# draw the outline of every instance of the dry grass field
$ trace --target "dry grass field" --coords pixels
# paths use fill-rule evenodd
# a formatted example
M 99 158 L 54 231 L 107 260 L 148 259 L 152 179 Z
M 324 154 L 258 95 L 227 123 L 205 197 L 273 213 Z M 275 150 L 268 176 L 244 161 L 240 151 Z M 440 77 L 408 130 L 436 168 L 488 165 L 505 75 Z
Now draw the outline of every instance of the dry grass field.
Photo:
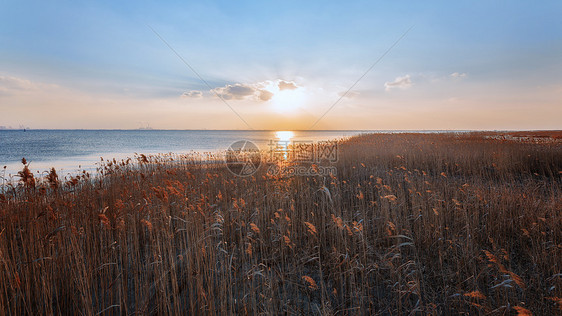
M 53 172 L 44 179 L 38 179 L 25 167 L 18 186 L 7 186 L 0 196 L 0 315 L 76 314 L 89 315 L 148 314 L 244 314 L 403 315 L 416 314 L 549 315 L 562 314 L 562 144 L 558 132 L 546 135 L 482 133 L 412 134 L 365 134 L 340 141 L 336 175 L 283 177 L 267 175 L 264 167 L 251 177 L 234 177 L 223 164 L 205 164 L 209 157 L 163 155 L 150 157 L 141 155 L 126 161 L 104 161 L 97 173 L 62 179 Z

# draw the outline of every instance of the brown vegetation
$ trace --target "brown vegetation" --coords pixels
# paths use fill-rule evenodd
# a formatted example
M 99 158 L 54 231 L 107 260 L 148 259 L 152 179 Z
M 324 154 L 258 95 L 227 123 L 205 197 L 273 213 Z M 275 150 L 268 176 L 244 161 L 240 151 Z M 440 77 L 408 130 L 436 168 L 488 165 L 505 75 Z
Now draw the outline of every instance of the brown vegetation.
M 268 176 L 263 167 L 253 177 L 235 177 L 221 164 L 202 163 L 210 157 L 140 156 L 136 160 L 105 161 L 95 177 L 85 173 L 69 179 L 59 179 L 53 169 L 45 180 L 36 181 L 26 165 L 21 173 L 22 185 L 6 188 L 0 196 L 0 314 L 54 314 L 74 312 L 86 315 L 191 313 L 196 314 L 409 314 L 416 311 L 425 314 L 556 314 L 562 312 L 562 147 L 559 141 L 523 142 L 483 133 L 459 134 L 366 134 L 341 142 L 336 176 L 282 177 Z

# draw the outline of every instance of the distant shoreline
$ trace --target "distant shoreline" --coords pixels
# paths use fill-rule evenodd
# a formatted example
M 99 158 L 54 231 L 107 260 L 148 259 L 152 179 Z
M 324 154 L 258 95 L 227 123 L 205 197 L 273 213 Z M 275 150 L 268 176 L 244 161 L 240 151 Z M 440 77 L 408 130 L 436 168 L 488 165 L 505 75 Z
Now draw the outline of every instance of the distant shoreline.
M 291 131 L 310 132 L 362 132 L 385 133 L 412 133 L 421 132 L 425 133 L 430 132 L 498 132 L 502 133 L 525 132 L 562 132 L 562 129 L 533 129 L 523 130 L 517 129 L 513 130 L 509 129 L 500 129 L 496 130 L 480 129 L 457 130 L 449 129 L 397 129 L 393 130 L 377 129 L 316 129 L 312 130 L 302 129 L 290 129 Z M 0 131 L 53 131 L 148 131 L 199 131 L 206 132 L 210 131 L 233 132 L 270 132 L 281 131 L 278 129 L 254 129 L 250 130 L 246 129 L 146 129 L 142 128 L 132 129 L 49 129 L 43 128 L 35 129 L 31 128 L 21 129 L 4 129 L 0 128 Z

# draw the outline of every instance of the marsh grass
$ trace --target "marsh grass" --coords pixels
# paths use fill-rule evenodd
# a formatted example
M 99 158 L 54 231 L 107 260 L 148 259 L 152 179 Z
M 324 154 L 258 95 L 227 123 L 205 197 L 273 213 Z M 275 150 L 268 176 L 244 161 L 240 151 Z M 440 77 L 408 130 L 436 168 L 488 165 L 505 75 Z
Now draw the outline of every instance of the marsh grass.
M 562 196 L 561 191 L 562 147 L 558 138 L 522 139 L 491 133 L 469 133 L 461 134 L 380 134 L 356 136 L 341 142 L 336 176 L 278 177 L 267 175 L 263 167 L 252 177 L 234 177 L 222 163 L 207 163 L 220 157 L 207 156 L 141 155 L 122 161 L 103 161 L 95 175 L 85 173 L 62 180 L 52 169 L 45 179 L 30 179 L 34 175 L 24 167 L 20 185 L 10 187 L 0 195 L 0 313 L 5 315 L 78 313 L 83 315 L 152 314 L 395 314 L 556 314 L 562 312 Z

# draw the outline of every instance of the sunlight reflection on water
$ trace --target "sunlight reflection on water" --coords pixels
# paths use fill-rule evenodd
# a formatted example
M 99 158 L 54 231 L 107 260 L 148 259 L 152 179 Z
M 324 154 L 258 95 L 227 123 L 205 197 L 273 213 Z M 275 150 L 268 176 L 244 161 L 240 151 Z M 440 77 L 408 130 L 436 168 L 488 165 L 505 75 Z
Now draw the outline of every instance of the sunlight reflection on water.
M 288 151 L 289 145 L 294 136 L 294 132 L 292 131 L 276 131 L 276 136 L 278 140 L 278 145 L 283 153 L 283 157 L 286 161 L 288 157 Z
M 275 146 L 288 152 L 289 145 L 296 141 L 313 141 L 334 139 L 358 134 L 363 131 L 264 131 L 186 130 L 177 131 L 171 130 L 29 130 L 25 132 L 14 130 L 0 130 L 0 177 L 6 177 L 15 176 L 22 168 L 21 160 L 24 156 L 27 161 L 31 163 L 30 168 L 35 174 L 47 171 L 54 166 L 61 175 L 74 174 L 84 169 L 88 171 L 94 171 L 101 156 L 106 159 L 133 157 L 135 153 L 151 154 L 162 153 L 219 152 L 226 149 L 229 145 L 238 140 L 245 139 L 252 141 L 261 149 L 268 149 L 272 141 Z

